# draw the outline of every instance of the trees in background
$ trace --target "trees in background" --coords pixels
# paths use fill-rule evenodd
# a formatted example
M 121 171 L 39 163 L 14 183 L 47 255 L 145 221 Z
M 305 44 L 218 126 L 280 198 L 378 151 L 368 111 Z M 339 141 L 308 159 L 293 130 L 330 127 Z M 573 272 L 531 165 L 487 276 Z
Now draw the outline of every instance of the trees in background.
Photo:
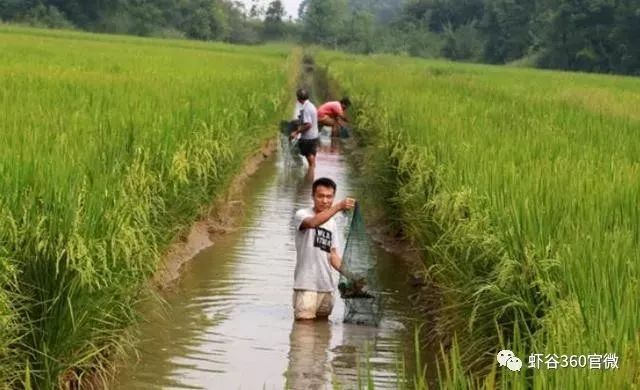
M 285 31 L 284 23 L 283 21 L 285 14 L 285 10 L 283 5 L 280 0 L 274 0 L 269 3 L 265 13 L 263 33 L 266 38 L 271 39 L 277 39 L 282 37 Z
M 535 13 L 535 2 L 531 1 L 505 0 L 486 0 L 483 17 L 479 21 L 478 28 L 484 39 L 481 59 L 490 63 L 504 63 L 516 60 L 527 55 L 529 48 L 533 45 L 534 36 L 532 32 L 534 27 L 530 16 Z
M 578 1 L 562 1 L 549 8 L 543 21 L 540 65 L 545 67 L 598 72 L 610 72 L 640 74 L 640 2 L 632 0 L 600 0 Z
M 263 17 L 257 0 L 248 12 L 243 2 L 227 0 L 0 0 L 0 19 L 43 27 L 66 28 L 76 28 L 90 31 L 204 40 L 220 40 L 237 43 L 256 43 L 266 39 L 278 39 L 290 31 L 284 18 L 284 9 L 280 0 L 274 0 L 269 4 L 264 22 L 259 19 Z
M 440 52 L 445 57 L 459 60 L 478 61 L 501 64 L 530 57 L 530 63 L 543 67 L 599 72 L 611 72 L 633 74 L 640 74 L 640 2 L 635 0 L 411 0 L 406 5 L 402 18 L 405 22 L 438 33 L 445 38 Z
M 346 22 L 348 15 L 347 0 L 310 0 L 306 4 L 302 18 L 302 37 L 305 42 L 311 42 L 318 43 L 337 48 L 340 41 L 344 42 Z
M 389 23 L 393 22 L 397 13 L 401 8 L 402 1 L 364 0 L 302 0 L 299 9 L 299 22 L 301 26 L 301 38 L 304 42 L 322 44 L 332 48 L 341 48 L 363 53 L 369 53 L 373 51 L 392 51 L 396 44 L 388 44 L 395 41 L 399 34 L 387 28 Z
M 294 39 L 362 53 L 383 52 L 428 57 L 444 57 L 456 60 L 502 64 L 516 61 L 542 67 L 601 72 L 640 74 L 640 0 L 301 0 L 296 23 L 288 20 L 281 0 L 254 0 L 247 2 L 232 0 L 0 0 L 0 19 L 47 27 L 87 29 L 91 31 L 208 40 L 220 40 L 237 43 L 255 43 L 265 40 Z

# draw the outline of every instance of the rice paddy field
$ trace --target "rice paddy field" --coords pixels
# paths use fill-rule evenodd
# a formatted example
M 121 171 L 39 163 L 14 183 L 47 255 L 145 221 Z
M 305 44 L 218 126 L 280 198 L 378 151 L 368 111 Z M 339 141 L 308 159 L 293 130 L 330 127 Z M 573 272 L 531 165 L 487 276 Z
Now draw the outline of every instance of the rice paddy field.
M 460 64 L 385 56 L 360 57 L 332 52 L 317 52 L 316 61 L 353 101 L 359 141 L 365 153 L 365 175 L 375 196 L 383 200 L 391 223 L 418 249 L 439 292 L 437 307 L 427 308 L 435 323 L 422 329 L 422 336 L 443 346 L 439 370 L 441 388 L 605 389 L 634 387 L 640 383 L 640 97 L 640 79 Z M 53 388 L 99 381 L 130 342 L 129 330 L 138 318 L 136 308 L 167 247 L 196 217 L 207 213 L 211 199 L 223 192 L 247 155 L 278 133 L 274 126 L 288 114 L 301 56 L 299 50 L 277 45 L 250 47 L 30 29 L 0 25 L 0 388 Z M 616 354 L 618 368 L 548 367 L 549 356 L 582 356 Z M 524 365 L 518 373 L 497 365 L 496 352 L 511 349 Z M 539 368 L 528 367 L 532 354 L 542 354 Z
M 137 320 L 134 307 L 170 241 L 199 215 L 206 213 L 211 200 L 223 191 L 245 157 L 277 132 L 264 127 L 266 123 L 275 123 L 289 112 L 291 78 L 298 66 L 297 52 L 286 46 L 236 47 L 220 44 L 199 43 L 28 29 L 0 25 L 0 316 L 0 388 L 55 388 L 64 384 L 100 380 L 99 375 L 113 363 L 113 358 L 128 342 L 126 329 Z
M 437 325 L 422 332 L 445 345 L 439 374 L 442 388 L 627 389 L 640 384 L 640 115 L 640 79 L 633 78 L 460 64 L 383 56 L 363 57 L 321 51 L 316 59 L 356 105 L 352 108 L 366 155 L 367 174 L 397 228 L 422 252 L 426 267 L 441 290 L 440 305 L 431 311 Z M 549 357 L 601 355 L 616 354 L 617 368 L 559 361 L 558 369 L 548 368 Z M 512 372 L 496 363 L 496 354 L 503 349 L 511 350 L 524 362 L 521 371 Z M 531 354 L 542 354 L 537 368 L 529 367 Z

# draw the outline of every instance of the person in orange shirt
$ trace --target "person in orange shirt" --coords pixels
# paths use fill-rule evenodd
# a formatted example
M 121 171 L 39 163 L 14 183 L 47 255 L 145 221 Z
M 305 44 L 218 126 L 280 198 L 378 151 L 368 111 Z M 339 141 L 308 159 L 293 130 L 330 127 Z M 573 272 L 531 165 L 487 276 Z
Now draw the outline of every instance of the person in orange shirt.
M 339 136 L 339 130 L 348 120 L 344 112 L 350 107 L 351 103 L 348 97 L 344 97 L 339 101 L 331 101 L 323 103 L 318 109 L 318 124 L 321 126 L 328 126 L 332 127 L 332 137 L 336 137 Z

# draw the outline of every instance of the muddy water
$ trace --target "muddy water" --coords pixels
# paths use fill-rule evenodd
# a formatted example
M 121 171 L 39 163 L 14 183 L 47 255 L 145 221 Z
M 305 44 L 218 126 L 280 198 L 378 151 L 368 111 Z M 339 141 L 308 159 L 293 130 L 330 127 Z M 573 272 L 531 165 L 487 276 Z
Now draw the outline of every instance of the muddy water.
M 188 264 L 175 290 L 166 296 L 167 307 L 147 307 L 148 323 L 143 325 L 139 359 L 131 361 L 122 371 L 114 388 L 123 389 L 328 389 L 339 383 L 346 390 L 366 386 L 368 372 L 377 389 L 398 388 L 401 361 L 412 368 L 413 347 L 411 343 L 414 323 L 407 296 L 410 292 L 406 282 L 407 271 L 400 260 L 377 249 L 379 280 L 387 298 L 383 321 L 378 329 L 342 323 L 344 304 L 337 296 L 334 310 L 328 322 L 294 323 L 291 301 L 295 256 L 293 218 L 294 210 L 311 205 L 309 177 L 305 177 L 305 167 L 280 150 L 275 157 L 264 165 L 250 181 L 245 192 L 244 206 L 246 213 L 240 229 L 218 240 Z M 322 138 L 315 177 L 332 177 L 338 184 L 337 199 L 362 191 L 354 187 L 349 168 L 341 151 L 341 141 Z M 340 225 L 349 221 L 341 213 L 337 218 Z

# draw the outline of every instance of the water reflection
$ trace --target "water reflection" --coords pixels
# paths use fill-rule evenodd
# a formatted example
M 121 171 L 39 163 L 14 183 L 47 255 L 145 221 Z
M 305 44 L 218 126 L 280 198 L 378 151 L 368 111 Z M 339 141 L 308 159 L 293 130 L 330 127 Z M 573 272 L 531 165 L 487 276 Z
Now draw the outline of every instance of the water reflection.
M 286 389 L 299 390 L 311 389 L 310 390 L 330 389 L 331 387 L 329 346 L 331 338 L 331 326 L 329 321 L 294 321 L 292 327 L 290 338 L 290 342 L 289 363 L 286 375 L 287 379 L 286 384 Z
M 168 388 L 221 389 L 331 389 L 334 382 L 346 389 L 357 389 L 358 377 L 366 383 L 366 357 L 370 358 L 370 372 L 377 389 L 395 388 L 396 364 L 401 357 L 398 353 L 411 338 L 403 328 L 393 324 L 406 323 L 411 315 L 404 278 L 406 274 L 403 263 L 383 253 L 378 253 L 381 285 L 394 303 L 385 308 L 385 318 L 379 328 L 343 324 L 344 302 L 336 296 L 334 309 L 329 321 L 294 322 L 291 301 L 295 257 L 293 215 L 297 209 L 311 205 L 311 182 L 305 175 L 306 166 L 290 158 L 285 149 L 280 151 L 275 160 L 265 164 L 248 183 L 244 202 L 247 213 L 240 229 L 216 240 L 215 245 L 203 252 L 187 265 L 176 292 L 168 296 L 167 314 L 161 318 L 155 318 L 142 328 L 143 341 L 140 346 L 140 362 L 123 370 L 115 388 L 126 389 L 164 389 Z M 320 144 L 315 177 L 328 176 L 338 183 L 337 199 L 355 193 L 339 140 L 324 138 Z M 340 212 L 337 222 L 339 227 L 349 221 Z

